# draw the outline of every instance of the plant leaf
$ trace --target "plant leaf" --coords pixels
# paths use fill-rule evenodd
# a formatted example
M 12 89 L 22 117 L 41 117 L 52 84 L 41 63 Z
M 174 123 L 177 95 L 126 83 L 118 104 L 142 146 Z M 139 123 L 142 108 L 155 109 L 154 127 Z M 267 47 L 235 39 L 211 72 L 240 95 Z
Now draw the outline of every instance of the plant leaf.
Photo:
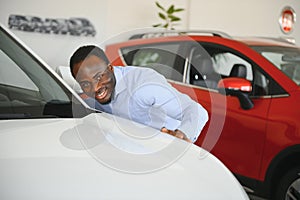
M 181 19 L 180 18 L 173 15 L 169 15 L 170 16 L 168 16 L 170 20 L 171 18 L 171 21 L 180 21 Z
M 165 9 L 157 2 L 155 2 L 156 6 L 162 10 L 165 11 Z
M 171 22 L 180 21 L 181 19 L 177 17 L 173 17 L 175 18 L 171 18 Z
M 182 8 L 178 8 L 180 9 L 174 9 L 174 12 L 180 12 L 185 10 Z
M 159 12 L 158 15 L 159 13 L 159 17 L 165 20 L 166 18 L 166 17 L 163 13 Z
M 155 24 L 151 26 L 155 27 L 161 27 L 162 26 L 161 22 L 160 24 Z
M 174 11 L 174 5 L 172 5 L 168 8 L 167 12 L 168 14 L 172 14 Z
M 159 8 L 158 14 L 161 19 L 165 21 L 162 23 L 151 25 L 154 27 L 160 27 L 172 30 L 174 30 L 173 26 L 177 24 L 172 23 L 175 22 L 181 21 L 181 18 L 178 17 L 173 15 L 175 12 L 180 12 L 186 10 L 183 8 L 175 8 L 174 4 L 172 4 L 168 7 L 164 7 L 157 1 L 155 1 L 156 6 Z

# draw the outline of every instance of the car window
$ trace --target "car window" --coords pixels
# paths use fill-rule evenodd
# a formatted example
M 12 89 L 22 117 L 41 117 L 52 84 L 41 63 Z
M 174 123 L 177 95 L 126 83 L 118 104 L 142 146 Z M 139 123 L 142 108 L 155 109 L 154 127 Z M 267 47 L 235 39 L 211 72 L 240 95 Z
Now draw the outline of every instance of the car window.
M 213 56 L 214 66 L 217 73 L 224 77 L 230 76 L 231 71 L 232 71 L 234 66 L 238 64 L 243 65 L 246 67 L 246 79 L 252 81 L 253 79 L 252 71 L 252 67 L 251 64 L 244 59 L 230 52 L 223 52 Z
M 189 83 L 195 85 L 212 89 L 216 89 L 218 81 L 224 78 L 233 77 L 237 77 L 244 78 L 252 82 L 252 86 L 253 90 L 250 96 L 256 97 L 270 95 L 276 95 L 285 93 L 283 89 L 270 77 L 265 73 L 263 69 L 258 66 L 245 55 L 243 55 L 236 51 L 224 46 L 206 43 L 205 43 L 193 48 L 196 48 L 191 50 L 191 66 L 188 73 L 189 79 Z M 203 47 L 205 51 L 202 50 Z M 196 50 L 200 48 L 200 50 Z M 196 59 L 197 61 L 193 61 Z
M 266 58 L 271 62 L 286 75 L 298 85 L 300 85 L 300 50 L 299 48 L 279 47 L 275 47 L 269 46 L 267 47 L 251 47 L 254 49 L 259 52 Z
M 162 44 L 155 44 L 142 46 L 138 46 L 122 48 L 121 52 L 125 61 L 127 65 L 131 65 L 151 68 L 157 71 L 163 75 L 168 79 L 176 81 L 182 81 L 183 77 L 183 71 L 184 59 L 179 55 L 180 43 L 166 43 Z
M 245 78 L 252 82 L 253 78 L 253 73 L 251 64 L 248 61 L 227 49 L 220 46 L 206 44 L 206 45 L 199 44 L 198 46 L 192 47 L 191 51 L 190 60 L 190 65 L 188 70 L 187 79 L 187 83 L 198 86 L 205 87 L 211 89 L 217 89 L 218 82 L 223 78 L 234 76 Z M 232 72 L 237 71 L 234 73 Z
M 0 110 L 0 119 L 28 118 L 61 117 L 72 117 L 72 96 L 70 92 L 45 69 L 41 63 L 37 60 L 14 40 L 9 36 L 6 33 L 3 29 L 0 29 Z
M 19 67 L 1 50 L 0 51 L 0 60 L 1 64 L 0 73 L 0 83 L 1 85 L 5 85 L 13 87 L 18 87 L 34 91 L 38 91 L 38 90 L 37 86 L 33 83 L 31 79 L 29 79 Z M 17 78 L 10 78 L 12 77 L 19 77 Z
M 269 95 L 274 95 L 287 94 L 272 78 L 265 73 L 263 69 L 247 57 L 234 50 L 224 46 L 211 43 L 199 43 L 191 42 L 189 46 L 186 42 L 184 47 L 190 46 L 187 48 L 183 48 L 183 42 L 179 42 L 171 43 L 157 43 L 127 47 L 120 49 L 126 65 L 133 65 L 147 67 L 154 69 L 166 77 L 167 79 L 186 83 L 204 88 L 216 90 L 219 81 L 224 78 L 233 77 L 237 77 L 244 78 L 252 82 L 252 86 L 253 90 L 250 96 L 257 97 Z
M 216 73 L 215 68 L 215 64 L 212 59 L 210 55 L 201 47 L 202 46 L 192 47 L 189 58 L 190 62 L 187 68 L 186 81 L 184 82 L 194 85 L 212 89 L 216 89 L 217 87 L 218 82 L 220 78 L 219 74 Z

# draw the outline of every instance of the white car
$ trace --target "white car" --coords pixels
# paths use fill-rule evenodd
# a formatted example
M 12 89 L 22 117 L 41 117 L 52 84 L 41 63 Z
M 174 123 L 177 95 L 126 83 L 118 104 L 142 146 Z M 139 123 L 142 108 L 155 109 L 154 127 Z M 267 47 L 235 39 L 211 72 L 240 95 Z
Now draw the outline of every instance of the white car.
M 73 90 L 45 63 L 5 28 L 1 24 L 0 31 L 0 157 L 0 199 L 7 200 L 58 200 L 140 199 L 221 199 L 240 200 L 249 199 L 243 188 L 229 170 L 216 158 L 208 152 L 196 146 L 148 127 L 105 113 L 101 113 L 90 109 Z

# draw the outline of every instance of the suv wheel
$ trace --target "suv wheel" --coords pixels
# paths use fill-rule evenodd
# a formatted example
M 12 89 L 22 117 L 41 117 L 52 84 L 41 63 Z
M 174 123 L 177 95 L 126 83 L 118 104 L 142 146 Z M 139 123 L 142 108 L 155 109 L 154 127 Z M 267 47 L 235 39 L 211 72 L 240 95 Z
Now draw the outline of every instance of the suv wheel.
M 293 168 L 286 173 L 280 178 L 276 188 L 275 189 L 275 193 L 274 200 L 299 200 L 300 198 L 300 166 Z

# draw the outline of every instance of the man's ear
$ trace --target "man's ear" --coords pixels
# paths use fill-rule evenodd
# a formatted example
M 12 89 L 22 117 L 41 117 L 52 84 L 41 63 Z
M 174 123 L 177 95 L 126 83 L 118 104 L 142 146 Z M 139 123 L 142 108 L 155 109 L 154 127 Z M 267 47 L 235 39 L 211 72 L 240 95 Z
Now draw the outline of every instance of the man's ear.
M 108 69 L 113 72 L 114 70 L 113 66 L 110 64 L 108 64 Z
M 74 79 L 76 80 L 76 77 L 79 70 L 80 66 L 81 63 L 78 63 L 74 64 L 72 69 L 70 70 L 72 70 L 71 73 Z

